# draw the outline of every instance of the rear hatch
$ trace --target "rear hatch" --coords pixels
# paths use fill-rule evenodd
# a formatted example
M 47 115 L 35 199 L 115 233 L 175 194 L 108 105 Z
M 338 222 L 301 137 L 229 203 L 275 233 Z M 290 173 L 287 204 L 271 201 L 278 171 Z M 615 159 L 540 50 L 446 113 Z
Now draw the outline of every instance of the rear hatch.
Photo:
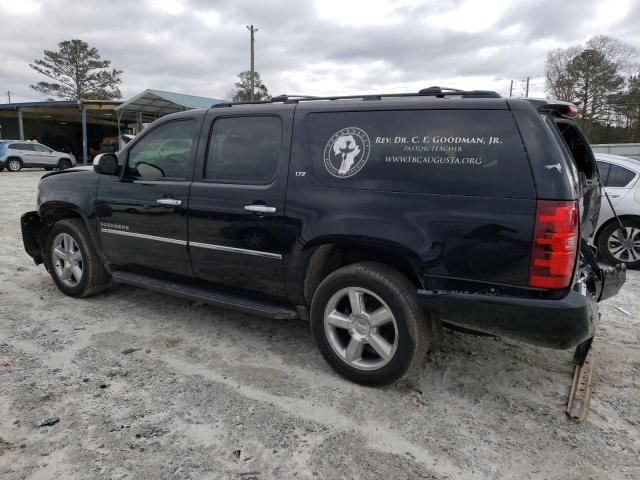
M 597 263 L 595 248 L 589 245 L 589 240 L 595 232 L 600 210 L 602 187 L 598 174 L 596 159 L 585 136 L 571 117 L 578 110 L 570 104 L 537 104 L 552 142 L 558 146 L 562 156 L 557 156 L 558 164 L 548 162 L 544 169 L 556 169 L 560 171 L 565 168 L 572 187 L 578 208 L 580 239 L 576 249 L 579 254 L 577 261 L 577 277 L 573 280 L 585 283 L 598 301 L 614 295 L 618 292 L 626 278 L 625 266 L 603 267 Z
M 569 158 L 570 164 L 574 167 L 572 174 L 577 176 L 577 183 L 579 187 L 580 223 L 580 230 L 582 238 L 587 239 L 591 237 L 595 231 L 600 210 L 601 188 L 597 173 L 596 160 L 586 138 L 576 124 L 570 120 L 561 118 L 554 118 L 553 120 L 564 141 L 561 142 L 564 155 Z

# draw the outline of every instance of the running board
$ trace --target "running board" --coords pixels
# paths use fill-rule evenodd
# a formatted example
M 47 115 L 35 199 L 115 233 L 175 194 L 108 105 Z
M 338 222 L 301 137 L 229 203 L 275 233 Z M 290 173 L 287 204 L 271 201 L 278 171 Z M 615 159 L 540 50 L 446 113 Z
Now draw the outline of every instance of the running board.
M 112 275 L 113 281 L 144 288 L 178 297 L 200 302 L 211 305 L 230 309 L 258 316 L 276 319 L 293 319 L 297 317 L 297 313 L 294 308 L 276 303 L 271 303 L 226 292 L 204 289 L 160 279 L 153 277 L 135 273 L 119 271 L 113 271 Z

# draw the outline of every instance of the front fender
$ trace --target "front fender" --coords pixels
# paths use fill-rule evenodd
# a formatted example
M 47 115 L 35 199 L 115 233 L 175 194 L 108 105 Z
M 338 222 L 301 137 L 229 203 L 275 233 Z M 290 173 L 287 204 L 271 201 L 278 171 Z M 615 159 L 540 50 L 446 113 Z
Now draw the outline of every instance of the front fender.
M 96 197 L 100 176 L 88 169 L 77 168 L 56 172 L 51 172 L 42 177 L 38 190 L 38 211 L 41 221 L 44 226 L 43 230 L 45 237 L 41 241 L 42 248 L 49 230 L 56 221 L 66 218 L 81 218 L 89 234 L 94 248 L 100 259 L 104 262 L 96 227 L 95 206 Z

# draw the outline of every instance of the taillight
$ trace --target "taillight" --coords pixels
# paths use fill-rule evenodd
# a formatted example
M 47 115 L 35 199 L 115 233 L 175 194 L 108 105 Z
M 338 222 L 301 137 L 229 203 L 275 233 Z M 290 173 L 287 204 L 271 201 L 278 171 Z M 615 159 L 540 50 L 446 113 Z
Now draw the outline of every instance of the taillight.
M 578 207 L 576 201 L 560 201 L 538 200 L 537 202 L 530 269 L 529 274 L 529 286 L 553 289 L 565 288 L 569 285 L 575 264 L 578 245 Z

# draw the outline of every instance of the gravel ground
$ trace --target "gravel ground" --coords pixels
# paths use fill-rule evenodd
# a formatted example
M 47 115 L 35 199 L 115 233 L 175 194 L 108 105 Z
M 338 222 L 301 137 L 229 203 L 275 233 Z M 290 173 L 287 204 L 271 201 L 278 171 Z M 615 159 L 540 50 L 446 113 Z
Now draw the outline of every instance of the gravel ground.
M 314 346 L 307 325 L 298 321 L 271 321 L 120 285 L 90 299 L 75 300 L 60 294 L 42 266 L 36 267 L 22 249 L 19 214 L 34 208 L 36 184 L 43 172 L 0 173 L 0 479 L 17 479 L 290 479 L 459 479 L 640 479 L 640 274 L 630 271 L 623 293 L 601 305 L 602 321 L 594 345 L 597 362 L 591 411 L 586 422 L 575 425 L 563 413 L 572 377 L 571 352 L 547 350 L 501 339 L 446 333 L 442 349 L 430 353 L 417 385 L 371 389 L 345 382 L 329 369 Z

